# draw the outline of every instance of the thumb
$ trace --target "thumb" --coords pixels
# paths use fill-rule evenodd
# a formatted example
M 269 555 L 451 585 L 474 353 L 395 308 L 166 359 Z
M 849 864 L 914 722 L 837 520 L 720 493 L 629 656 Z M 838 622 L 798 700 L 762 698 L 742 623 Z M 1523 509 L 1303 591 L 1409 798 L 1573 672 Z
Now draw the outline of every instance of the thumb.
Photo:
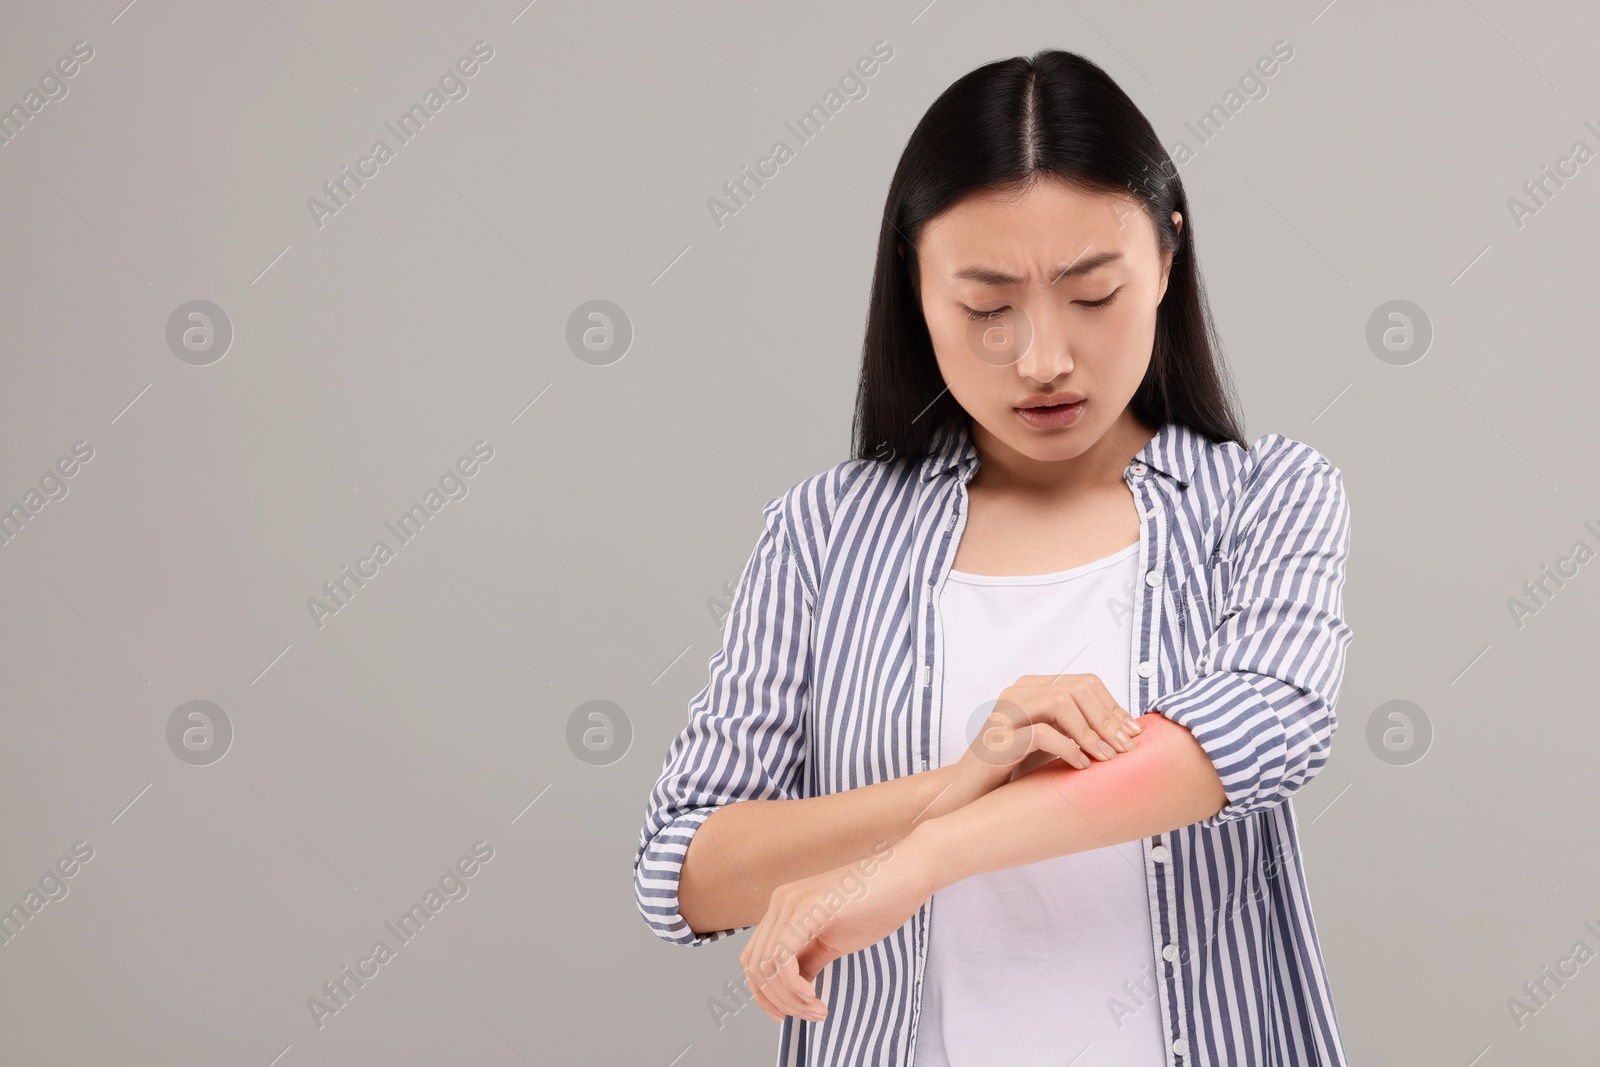
M 819 935 L 811 940 L 796 957 L 798 972 L 803 979 L 810 982 L 826 967 L 845 953 L 830 945 Z

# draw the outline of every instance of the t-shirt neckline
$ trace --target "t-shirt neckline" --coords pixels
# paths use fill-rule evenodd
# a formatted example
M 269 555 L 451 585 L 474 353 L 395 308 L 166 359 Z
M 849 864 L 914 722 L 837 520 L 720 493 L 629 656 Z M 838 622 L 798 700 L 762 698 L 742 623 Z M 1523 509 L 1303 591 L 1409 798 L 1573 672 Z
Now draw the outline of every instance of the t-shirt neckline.
M 1066 570 L 1036 575 L 982 575 L 951 569 L 949 575 L 951 580 L 974 585 L 1028 585 L 1047 584 L 1071 580 L 1123 561 L 1139 549 L 1137 541 L 1110 555 Z

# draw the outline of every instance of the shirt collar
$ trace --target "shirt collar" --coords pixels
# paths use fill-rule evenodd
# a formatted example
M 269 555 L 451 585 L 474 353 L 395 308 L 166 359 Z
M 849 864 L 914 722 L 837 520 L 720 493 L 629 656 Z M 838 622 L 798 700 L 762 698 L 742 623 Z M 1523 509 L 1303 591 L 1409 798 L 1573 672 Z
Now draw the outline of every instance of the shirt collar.
M 1184 424 L 1170 421 L 1161 426 L 1157 433 L 1132 459 L 1131 463 L 1142 463 L 1171 477 L 1183 488 L 1191 483 L 1193 470 L 1206 441 L 1201 434 Z M 968 481 L 978 465 L 979 457 L 967 426 L 963 424 L 945 427 L 936 432 L 928 454 L 921 462 L 921 478 L 925 481 L 958 469 L 963 481 Z

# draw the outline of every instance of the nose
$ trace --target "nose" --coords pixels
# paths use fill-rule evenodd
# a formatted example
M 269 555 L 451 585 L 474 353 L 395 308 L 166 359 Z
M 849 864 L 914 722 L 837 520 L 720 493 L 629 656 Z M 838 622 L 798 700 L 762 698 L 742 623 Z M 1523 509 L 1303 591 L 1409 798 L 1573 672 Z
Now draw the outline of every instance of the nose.
M 1070 338 L 1060 319 L 1047 307 L 1025 312 L 1027 319 L 1028 342 L 1016 364 L 1018 373 L 1043 383 L 1048 383 L 1074 369 Z

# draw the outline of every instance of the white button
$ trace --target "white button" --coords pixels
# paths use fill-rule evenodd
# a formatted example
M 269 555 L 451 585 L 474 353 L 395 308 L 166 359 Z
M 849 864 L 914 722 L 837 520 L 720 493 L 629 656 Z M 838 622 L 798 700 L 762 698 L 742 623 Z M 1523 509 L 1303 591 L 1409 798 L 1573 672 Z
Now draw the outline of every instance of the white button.
M 1142 477 L 1146 471 L 1144 464 L 1134 464 L 1131 469 L 1133 474 L 1138 477 Z
M 1157 570 L 1147 572 L 1145 579 L 1147 586 L 1154 587 L 1161 585 L 1162 577 Z
M 1185 1056 L 1188 1051 L 1188 1044 L 1185 1038 L 1179 1037 L 1172 1042 L 1172 1051 L 1179 1056 Z
M 1143 661 L 1138 664 L 1137 672 L 1141 677 L 1150 678 L 1154 673 L 1154 664 L 1150 661 Z
M 1143 512 L 1143 517 L 1148 518 L 1154 518 L 1157 514 L 1156 510 L 1152 508 L 1152 509 Z
M 1164 863 L 1168 861 L 1170 854 L 1168 848 L 1164 845 L 1155 845 L 1151 850 L 1152 859 L 1159 863 Z
M 1175 944 L 1168 944 L 1163 947 L 1161 954 L 1166 961 L 1174 961 L 1178 958 L 1179 950 Z

